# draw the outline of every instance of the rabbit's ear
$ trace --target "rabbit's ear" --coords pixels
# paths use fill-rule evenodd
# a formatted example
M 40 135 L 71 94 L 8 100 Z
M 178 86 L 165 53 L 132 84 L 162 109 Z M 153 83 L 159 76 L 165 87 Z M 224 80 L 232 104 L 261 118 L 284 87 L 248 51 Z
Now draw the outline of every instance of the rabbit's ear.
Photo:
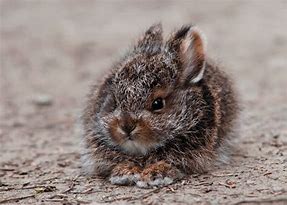
M 206 56 L 205 55 L 205 51 L 206 43 L 205 38 L 200 30 L 196 27 L 186 26 L 187 27 L 182 27 L 179 31 L 175 33 L 168 43 L 170 48 L 177 53 L 179 58 L 182 65 L 182 72 L 180 80 L 184 83 L 195 83 L 199 82 L 202 78 L 204 74 L 205 66 L 206 62 L 205 61 Z
M 159 24 L 155 24 L 150 27 L 139 40 L 136 46 L 135 47 L 135 51 L 143 52 L 147 53 L 152 54 L 159 52 L 161 49 L 163 41 L 162 31 L 162 27 L 161 23 L 157 23 Z

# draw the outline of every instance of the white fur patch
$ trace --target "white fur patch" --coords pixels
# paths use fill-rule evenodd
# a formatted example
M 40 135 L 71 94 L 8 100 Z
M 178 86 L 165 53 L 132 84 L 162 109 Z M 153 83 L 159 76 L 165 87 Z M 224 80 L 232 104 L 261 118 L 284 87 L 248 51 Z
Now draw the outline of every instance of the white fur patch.
M 163 178 L 158 178 L 154 180 L 149 182 L 149 185 L 154 186 L 168 185 L 172 183 L 173 181 L 173 179 L 169 177 L 165 177 L 162 179 Z
M 155 180 L 147 181 L 138 181 L 136 182 L 136 186 L 140 188 L 151 188 L 156 186 L 156 187 L 169 185 L 173 183 L 175 181 L 171 178 L 169 177 L 166 177 L 162 178 L 156 178 Z
M 196 77 L 191 80 L 192 83 L 196 83 L 200 81 L 203 77 L 203 76 L 205 69 L 205 64 L 206 64 L 204 61 L 203 65 L 203 69 L 202 67 L 199 73 Z
M 129 140 L 127 141 L 122 144 L 121 145 L 122 149 L 127 152 L 133 154 L 139 154 L 144 155 L 148 152 L 148 148 L 137 142 L 135 141 Z
M 147 182 L 143 181 L 137 181 L 136 184 L 137 187 L 142 188 L 149 188 L 149 186 Z
M 131 185 L 135 183 L 140 179 L 140 175 L 138 174 L 132 174 L 134 175 L 130 175 L 114 176 L 110 177 L 109 181 L 113 184 L 118 185 Z

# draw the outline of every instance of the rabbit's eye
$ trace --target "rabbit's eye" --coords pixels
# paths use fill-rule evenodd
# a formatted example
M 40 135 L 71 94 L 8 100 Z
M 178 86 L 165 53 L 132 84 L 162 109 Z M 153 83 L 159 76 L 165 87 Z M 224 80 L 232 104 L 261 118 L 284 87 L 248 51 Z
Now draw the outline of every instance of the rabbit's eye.
M 154 111 L 158 111 L 162 109 L 164 107 L 165 103 L 164 99 L 160 98 L 155 99 L 152 103 L 152 110 Z

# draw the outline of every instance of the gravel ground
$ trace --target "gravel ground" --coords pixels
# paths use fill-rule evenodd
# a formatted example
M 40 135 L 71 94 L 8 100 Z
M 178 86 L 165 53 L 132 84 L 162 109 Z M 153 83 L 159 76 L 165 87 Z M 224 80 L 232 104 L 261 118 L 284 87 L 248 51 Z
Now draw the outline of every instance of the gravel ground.
M 0 204 L 96 204 L 101 203 L 124 204 L 287 204 L 287 83 L 287 1 L 230 1 L 226 0 L 208 1 L 141 1 L 41 0 L 0 0 L 0 51 L 1 57 L 0 90 Z M 237 145 L 230 164 L 216 169 L 204 175 L 194 175 L 176 184 L 159 189 L 142 190 L 135 187 L 120 187 L 108 184 L 100 179 L 91 179 L 80 175 L 79 152 L 80 148 L 79 129 L 75 126 L 89 88 L 89 85 L 104 74 L 116 58 L 151 24 L 162 21 L 166 34 L 185 23 L 196 23 L 205 33 L 208 38 L 208 53 L 232 75 L 239 91 L 243 109 L 240 122 L 241 126 L 236 142 Z

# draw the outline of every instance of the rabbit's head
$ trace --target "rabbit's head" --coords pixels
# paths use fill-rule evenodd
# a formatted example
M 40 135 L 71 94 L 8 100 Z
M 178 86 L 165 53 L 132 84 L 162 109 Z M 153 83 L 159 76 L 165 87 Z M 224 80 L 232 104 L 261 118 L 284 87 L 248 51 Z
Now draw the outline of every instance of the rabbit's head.
M 186 26 L 171 35 L 167 41 L 163 41 L 161 24 L 157 24 L 149 28 L 129 53 L 115 67 L 113 71 L 99 88 L 96 100 L 98 105 L 93 116 L 93 124 L 98 136 L 100 136 L 103 143 L 113 148 L 132 155 L 146 155 L 151 151 L 163 146 L 174 139 L 193 134 L 193 127 L 197 125 L 202 118 L 207 105 L 203 99 L 203 89 L 201 86 L 201 82 L 204 77 L 205 63 L 205 42 L 201 34 L 196 27 Z

